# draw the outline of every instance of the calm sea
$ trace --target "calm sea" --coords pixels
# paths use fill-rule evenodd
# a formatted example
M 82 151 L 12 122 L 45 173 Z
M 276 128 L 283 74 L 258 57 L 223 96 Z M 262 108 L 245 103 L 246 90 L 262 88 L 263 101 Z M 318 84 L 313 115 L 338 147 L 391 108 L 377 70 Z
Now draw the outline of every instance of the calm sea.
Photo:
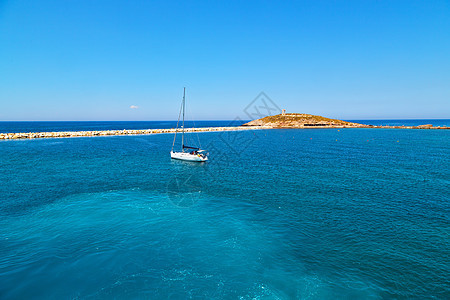
M 159 129 L 176 128 L 177 121 L 20 121 L 14 122 L 0 121 L 0 133 L 31 132 L 45 132 L 68 131 L 83 131 L 102 130 L 145 129 Z M 416 120 L 410 119 L 400 120 L 346 120 L 348 121 L 371 125 L 408 126 L 414 126 L 428 124 L 432 124 L 435 126 L 450 126 L 450 119 L 422 119 Z M 235 120 L 232 121 L 224 120 L 216 121 L 187 121 L 185 127 L 203 127 L 226 126 L 239 126 L 249 121 Z
M 125 129 L 129 130 L 138 129 L 160 129 L 177 128 L 177 121 L 26 121 L 12 122 L 0 121 L 0 133 L 27 132 L 45 132 L 68 131 L 82 131 L 105 130 L 121 130 Z M 239 126 L 247 122 L 238 120 L 230 121 L 186 121 L 184 127 L 204 127 L 227 126 Z
M 170 160 L 169 152 L 174 138 L 172 134 L 0 141 L 0 299 L 85 299 L 139 298 L 160 299 L 397 299 L 450 299 L 450 130 L 368 129 L 278 129 L 236 132 L 215 132 L 187 135 L 190 139 L 199 141 L 210 152 L 210 161 L 203 164 Z M 66 131 L 59 124 L 52 128 Z M 76 130 L 82 130 L 84 125 L 77 124 Z

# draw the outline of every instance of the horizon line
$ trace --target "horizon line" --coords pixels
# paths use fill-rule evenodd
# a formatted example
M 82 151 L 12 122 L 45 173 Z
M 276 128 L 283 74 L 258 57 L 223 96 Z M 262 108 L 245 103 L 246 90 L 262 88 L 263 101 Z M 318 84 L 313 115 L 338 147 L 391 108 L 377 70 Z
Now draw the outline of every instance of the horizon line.
M 0 120 L 0 122 L 175 122 L 178 120 Z M 345 121 L 364 120 L 369 120 L 367 121 L 374 120 L 450 120 L 450 118 L 352 118 L 348 119 L 341 119 Z M 240 121 L 244 122 L 253 121 L 250 119 L 242 119 L 238 120 L 234 119 L 200 119 L 198 120 L 186 120 L 187 122 L 210 121 Z

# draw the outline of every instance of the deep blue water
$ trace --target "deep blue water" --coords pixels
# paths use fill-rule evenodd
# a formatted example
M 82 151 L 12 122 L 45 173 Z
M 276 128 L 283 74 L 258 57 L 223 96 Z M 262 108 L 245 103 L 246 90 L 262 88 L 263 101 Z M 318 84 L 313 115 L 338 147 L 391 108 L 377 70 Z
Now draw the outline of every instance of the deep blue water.
M 14 122 L 4 121 L 0 121 L 0 133 L 31 132 L 44 132 L 67 131 L 81 131 L 102 130 L 145 129 L 159 129 L 176 128 L 177 121 L 20 121 Z M 450 126 L 450 119 L 429 119 L 413 120 L 409 119 L 407 120 L 348 120 L 348 121 L 371 125 L 410 126 L 414 126 L 426 124 L 432 124 L 435 126 Z M 249 121 L 247 120 L 232 120 L 234 121 L 224 120 L 221 121 L 216 120 L 212 121 L 186 121 L 186 127 L 203 127 L 226 126 L 239 126 Z
M 177 121 L 20 121 L 14 122 L 4 121 L 0 121 L 0 133 L 27 132 L 45 132 L 68 131 L 82 131 L 105 130 L 121 130 L 126 129 L 130 130 L 137 129 L 159 129 L 176 128 Z M 213 120 L 215 121 L 186 121 L 185 127 L 202 127 L 225 126 L 238 126 L 248 121 L 237 120 L 231 121 L 227 120 L 223 121 Z
M 349 121 L 363 124 L 372 125 L 398 126 L 416 126 L 420 125 L 431 124 L 434 126 L 443 126 L 450 127 L 450 119 L 388 119 L 386 120 L 347 120 Z
M 199 134 L 202 145 L 210 151 L 210 162 L 202 164 L 171 161 L 169 155 L 173 134 L 0 141 L 0 299 L 72 298 L 119 299 L 127 298 L 176 299 L 397 299 L 450 298 L 450 130 L 365 129 L 282 129 L 235 132 L 215 132 Z

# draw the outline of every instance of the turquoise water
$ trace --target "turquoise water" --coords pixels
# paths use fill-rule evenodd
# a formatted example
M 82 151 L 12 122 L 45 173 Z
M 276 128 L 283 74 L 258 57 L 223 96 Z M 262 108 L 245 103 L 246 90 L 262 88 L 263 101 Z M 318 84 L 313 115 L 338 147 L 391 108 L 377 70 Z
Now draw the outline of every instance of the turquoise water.
M 52 298 L 56 299 L 77 298 L 109 299 L 113 298 L 290 299 L 315 299 L 450 298 L 450 131 L 438 130 L 368 129 L 308 129 L 304 130 L 269 130 L 201 133 L 200 139 L 210 152 L 210 161 L 204 164 L 170 161 L 169 154 L 173 135 L 126 136 L 2 141 L 0 147 L 0 299 Z
M 108 130 L 139 129 L 159 129 L 176 128 L 177 121 L 0 121 L 0 133 L 31 132 L 77 131 Z M 450 126 L 450 119 L 416 119 L 396 120 L 392 120 L 349 120 L 349 121 L 363 124 L 374 125 L 405 126 L 414 126 L 427 124 L 431 124 L 435 126 Z M 232 126 L 240 126 L 250 120 L 244 120 L 237 119 L 233 120 L 224 120 L 220 121 L 216 120 L 210 121 L 186 121 L 186 127 L 209 127 Z
M 177 128 L 177 121 L 0 121 L 0 133 L 33 132 L 45 132 L 68 131 L 82 131 L 105 130 L 121 130 L 125 129 L 129 130 L 140 129 L 160 129 Z M 232 120 L 195 121 L 186 120 L 185 125 L 187 127 L 209 127 L 232 126 L 239 126 L 247 122 L 242 120 Z

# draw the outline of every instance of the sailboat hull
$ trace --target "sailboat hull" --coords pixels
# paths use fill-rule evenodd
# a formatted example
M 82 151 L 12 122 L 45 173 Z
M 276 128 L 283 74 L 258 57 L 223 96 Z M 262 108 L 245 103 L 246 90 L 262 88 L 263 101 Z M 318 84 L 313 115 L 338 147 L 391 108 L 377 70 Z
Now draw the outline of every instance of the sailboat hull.
M 176 139 L 178 128 L 178 124 L 180 120 L 180 115 L 178 119 L 177 126 L 172 146 L 171 158 L 179 160 L 195 162 L 204 162 L 208 160 L 207 155 L 204 150 L 199 149 L 201 148 L 186 146 L 184 142 L 185 141 L 184 137 L 185 131 L 185 89 L 184 87 L 183 94 L 182 106 L 179 114 L 181 115 L 181 111 L 183 117 L 182 119 L 182 135 L 181 146 L 182 152 L 175 152 L 173 151 Z M 184 152 L 185 149 L 191 149 L 190 152 Z
M 209 159 L 205 156 L 202 156 L 198 154 L 193 154 L 185 152 L 171 152 L 171 158 L 180 160 L 196 162 L 204 162 L 208 160 Z

